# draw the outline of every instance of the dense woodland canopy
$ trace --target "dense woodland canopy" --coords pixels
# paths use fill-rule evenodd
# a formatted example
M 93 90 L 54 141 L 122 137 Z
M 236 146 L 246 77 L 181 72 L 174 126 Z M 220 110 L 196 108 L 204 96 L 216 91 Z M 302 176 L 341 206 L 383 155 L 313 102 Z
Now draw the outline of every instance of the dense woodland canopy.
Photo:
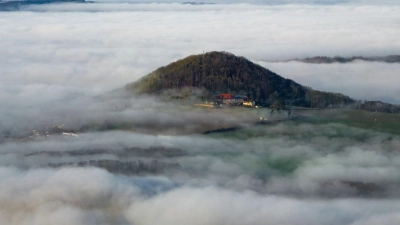
M 136 82 L 126 85 L 127 89 L 132 90 L 139 94 L 150 94 L 163 95 L 169 90 L 186 90 L 189 88 L 194 88 L 201 91 L 201 98 L 209 99 L 220 93 L 228 93 L 246 95 L 251 99 L 262 104 L 281 104 L 322 108 L 331 107 L 343 107 L 350 104 L 354 104 L 356 101 L 349 97 L 339 93 L 332 93 L 313 90 L 311 88 L 300 85 L 292 80 L 283 78 L 267 69 L 250 61 L 243 57 L 238 57 L 230 53 L 222 52 L 210 52 L 203 54 L 190 56 L 159 68 Z

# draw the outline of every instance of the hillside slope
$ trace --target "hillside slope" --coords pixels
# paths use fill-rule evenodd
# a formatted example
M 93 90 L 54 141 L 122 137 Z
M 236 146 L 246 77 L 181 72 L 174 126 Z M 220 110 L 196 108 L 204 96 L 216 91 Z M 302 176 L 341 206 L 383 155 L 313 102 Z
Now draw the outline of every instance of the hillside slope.
M 203 54 L 190 56 L 159 68 L 136 82 L 127 85 L 126 88 L 140 94 L 164 94 L 166 90 L 181 90 L 189 87 L 201 89 L 205 98 L 221 93 L 228 93 L 246 95 L 250 98 L 258 102 L 269 104 L 285 101 L 288 104 L 303 106 L 316 107 L 324 108 L 329 106 L 334 107 L 350 104 L 355 102 L 354 100 L 341 94 L 315 91 L 310 88 L 303 86 L 289 79 L 284 78 L 263 67 L 257 65 L 243 57 L 238 57 L 230 53 L 222 52 L 211 52 Z

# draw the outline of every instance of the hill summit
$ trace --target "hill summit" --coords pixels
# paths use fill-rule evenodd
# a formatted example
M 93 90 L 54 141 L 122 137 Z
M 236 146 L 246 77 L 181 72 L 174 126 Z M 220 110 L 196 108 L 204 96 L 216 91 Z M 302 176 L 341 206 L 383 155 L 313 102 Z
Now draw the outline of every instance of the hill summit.
M 266 104 L 275 104 L 283 101 L 287 104 L 312 107 L 319 107 L 324 108 L 329 106 L 334 107 L 354 103 L 353 99 L 338 93 L 332 93 L 316 91 L 285 78 L 243 57 L 239 57 L 227 52 L 208 52 L 208 53 L 190 56 L 172 63 L 166 66 L 161 67 L 140 79 L 136 82 L 126 85 L 126 88 L 133 91 L 138 94 L 149 94 L 162 95 L 168 90 L 175 90 L 179 91 L 190 88 L 195 88 L 202 91 L 202 97 L 208 98 L 221 93 L 229 93 L 247 96 L 254 101 Z

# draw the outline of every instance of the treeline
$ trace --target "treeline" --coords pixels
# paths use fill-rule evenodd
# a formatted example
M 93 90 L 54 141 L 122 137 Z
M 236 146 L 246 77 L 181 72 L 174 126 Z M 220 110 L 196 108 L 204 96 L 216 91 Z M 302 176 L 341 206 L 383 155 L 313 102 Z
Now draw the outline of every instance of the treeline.
M 356 101 L 353 99 L 349 97 L 339 93 L 323 92 L 324 91 L 313 90 L 309 87 L 308 90 L 305 95 L 305 100 L 307 104 L 305 104 L 309 107 L 316 108 L 341 108 L 346 107 L 350 105 L 353 105 Z
M 113 155 L 121 157 L 159 157 L 157 158 L 164 157 L 178 157 L 188 155 L 187 151 L 177 148 L 168 148 L 161 146 L 153 146 L 155 147 L 144 148 L 134 147 L 117 150 L 112 151 Z M 76 149 L 78 150 L 64 151 L 41 151 L 29 153 L 25 154 L 26 157 L 38 155 L 45 155 L 53 157 L 80 156 L 87 156 L 92 155 L 90 156 L 96 155 L 107 154 L 111 153 L 109 149 Z
M 359 56 L 345 57 L 337 56 L 333 57 L 319 56 L 300 59 L 288 60 L 291 61 L 298 61 L 306 63 L 324 64 L 327 63 L 347 63 L 352 62 L 356 60 L 370 61 L 370 62 L 374 61 L 375 62 L 396 63 L 400 63 L 400 55 L 388 55 L 390 56 L 378 57 L 367 57 Z
M 378 101 L 367 101 L 361 102 L 363 101 L 357 101 L 355 105 L 354 104 L 354 108 L 360 109 L 368 111 L 376 112 L 393 113 L 400 113 L 400 105 L 395 105 Z
M 155 174 L 161 174 L 170 170 L 181 170 L 181 165 L 177 163 L 169 163 L 160 161 L 154 159 L 150 161 L 136 160 L 126 162 L 117 160 L 102 159 L 98 160 L 83 161 L 76 163 L 68 162 L 70 163 L 49 163 L 48 166 L 53 168 L 66 167 L 96 167 L 104 169 L 112 173 L 130 175 Z

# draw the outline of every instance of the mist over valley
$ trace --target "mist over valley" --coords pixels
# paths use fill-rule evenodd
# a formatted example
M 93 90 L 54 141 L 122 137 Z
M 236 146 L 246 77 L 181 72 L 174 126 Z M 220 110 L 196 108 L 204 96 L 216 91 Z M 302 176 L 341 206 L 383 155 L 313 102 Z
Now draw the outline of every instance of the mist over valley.
M 285 60 L 326 56 L 329 60 L 338 55 L 344 58 L 398 55 L 400 48 L 399 35 L 400 7 L 396 1 L 375 2 L 361 0 L 337 1 L 243 1 L 239 2 L 221 1 L 187 4 L 182 1 L 134 1 L 98 1 L 93 3 L 29 4 L 0 14 L 0 224 L 23 225 L 61 224 L 65 225 L 90 224 L 130 225 L 135 224 L 216 224 L 327 225 L 396 224 L 400 217 L 400 115 L 396 110 L 400 103 L 399 78 L 400 64 L 376 60 L 354 60 L 316 64 Z M 232 100 L 218 98 L 221 94 L 252 103 L 225 104 Z

